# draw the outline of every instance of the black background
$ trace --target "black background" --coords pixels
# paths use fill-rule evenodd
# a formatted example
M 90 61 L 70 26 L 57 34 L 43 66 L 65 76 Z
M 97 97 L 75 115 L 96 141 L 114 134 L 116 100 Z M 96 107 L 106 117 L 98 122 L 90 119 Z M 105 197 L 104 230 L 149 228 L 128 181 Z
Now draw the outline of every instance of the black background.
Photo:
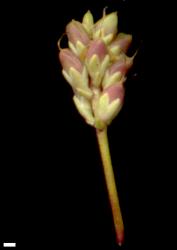
M 57 41 L 63 33 L 66 25 L 72 18 L 80 20 L 85 12 L 90 8 L 96 20 L 100 18 L 104 7 L 108 6 L 107 12 L 118 11 L 119 19 L 119 30 L 133 35 L 133 42 L 129 53 L 131 56 L 138 47 L 138 52 L 133 68 L 129 73 L 126 85 L 126 94 L 124 107 L 117 118 L 112 123 L 108 130 L 110 143 L 110 148 L 125 226 L 125 244 L 121 249 L 149 249 L 169 245 L 173 239 L 169 216 L 171 212 L 170 197 L 173 183 L 168 174 L 172 170 L 171 157 L 166 155 L 170 144 L 169 139 L 173 136 L 171 130 L 168 105 L 172 90 L 166 87 L 171 73 L 167 68 L 171 62 L 167 58 L 170 53 L 171 39 L 167 35 L 167 28 L 165 22 L 168 12 L 166 8 L 162 8 L 162 3 L 155 9 L 153 1 L 130 1 L 126 0 L 84 1 L 48 1 L 36 4 L 31 2 L 7 4 L 2 10 L 6 14 L 3 20 L 4 28 L 5 54 L 1 96 L 1 214 L 0 219 L 1 241 L 16 241 L 19 248 L 25 249 L 37 246 L 41 249 L 45 246 L 51 249 L 119 249 L 116 245 L 114 231 L 96 138 L 94 129 L 86 125 L 76 110 L 72 101 L 72 91 L 61 74 L 61 67 L 58 61 Z

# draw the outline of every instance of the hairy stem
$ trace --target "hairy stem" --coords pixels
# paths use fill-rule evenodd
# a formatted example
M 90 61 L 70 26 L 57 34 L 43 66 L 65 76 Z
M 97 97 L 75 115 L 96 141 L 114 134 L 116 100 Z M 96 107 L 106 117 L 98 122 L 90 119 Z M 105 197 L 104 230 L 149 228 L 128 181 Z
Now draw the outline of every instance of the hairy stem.
M 111 159 L 107 134 L 107 128 L 106 128 L 102 130 L 96 130 L 99 147 L 102 160 L 105 178 L 111 207 L 115 229 L 117 242 L 121 246 L 124 240 L 124 228 L 119 201 L 114 175 Z

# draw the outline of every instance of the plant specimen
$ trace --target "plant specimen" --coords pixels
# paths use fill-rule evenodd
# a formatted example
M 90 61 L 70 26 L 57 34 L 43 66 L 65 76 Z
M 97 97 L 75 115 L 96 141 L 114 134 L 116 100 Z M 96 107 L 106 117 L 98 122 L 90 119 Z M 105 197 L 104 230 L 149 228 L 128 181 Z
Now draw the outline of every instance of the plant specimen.
M 59 58 L 63 69 L 62 71 L 63 75 L 72 88 L 74 93 L 73 100 L 77 109 L 81 115 L 89 125 L 93 126 L 96 130 L 97 137 L 101 155 L 106 183 L 114 222 L 117 241 L 118 245 L 122 245 L 124 238 L 124 227 L 119 202 L 113 170 L 111 160 L 107 135 L 107 127 L 121 110 L 123 103 L 125 90 L 124 89 L 124 83 L 126 79 L 126 74 L 132 65 L 134 56 L 129 58 L 126 53 L 132 40 L 132 36 L 124 33 L 118 33 L 118 17 L 117 12 L 106 14 L 104 9 L 102 18 L 95 23 L 94 24 L 93 16 L 89 10 L 83 17 L 82 22 L 73 20 L 66 25 L 66 34 L 68 38 L 68 48 L 60 49 L 60 39 L 59 42 Z

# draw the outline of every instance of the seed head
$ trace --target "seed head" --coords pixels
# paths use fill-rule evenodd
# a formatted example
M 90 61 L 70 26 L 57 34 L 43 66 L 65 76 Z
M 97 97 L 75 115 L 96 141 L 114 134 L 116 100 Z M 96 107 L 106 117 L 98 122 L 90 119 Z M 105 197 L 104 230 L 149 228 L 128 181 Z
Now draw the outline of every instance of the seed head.
M 130 68 L 132 66 L 134 57 L 128 57 L 126 53 L 132 41 L 132 36 L 124 33 L 118 33 L 118 16 L 116 11 L 107 15 L 104 10 L 103 17 L 94 24 L 93 16 L 90 11 L 87 11 L 83 17 L 82 22 L 72 20 L 66 27 L 66 32 L 68 39 L 68 44 L 69 48 L 60 49 L 59 58 L 63 69 L 62 71 L 65 78 L 70 84 L 72 86 L 74 94 L 73 100 L 80 114 L 83 116 L 87 123 L 99 129 L 102 129 L 109 124 L 110 124 L 114 117 L 118 114 L 122 107 L 125 93 L 124 86 L 127 72 Z

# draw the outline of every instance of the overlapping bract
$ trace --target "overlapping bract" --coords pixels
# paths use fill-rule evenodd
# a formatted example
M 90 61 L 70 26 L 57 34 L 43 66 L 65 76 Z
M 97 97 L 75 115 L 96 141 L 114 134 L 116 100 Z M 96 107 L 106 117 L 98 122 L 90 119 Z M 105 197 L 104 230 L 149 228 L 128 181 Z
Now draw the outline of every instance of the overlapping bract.
M 107 15 L 104 13 L 102 18 L 94 24 L 93 16 L 89 10 L 83 17 L 82 23 L 77 21 L 73 20 L 66 26 L 66 33 L 68 37 L 68 48 L 60 49 L 59 58 L 63 68 L 62 72 L 65 78 L 73 89 L 74 95 L 73 100 L 80 114 L 83 116 L 87 123 L 99 129 L 102 129 L 110 123 L 120 110 L 122 106 L 124 97 L 124 87 L 123 85 L 126 79 L 126 74 L 133 63 L 133 57 L 131 58 L 125 54 L 130 46 L 132 40 L 132 36 L 124 33 L 117 33 L 118 17 L 116 11 Z

